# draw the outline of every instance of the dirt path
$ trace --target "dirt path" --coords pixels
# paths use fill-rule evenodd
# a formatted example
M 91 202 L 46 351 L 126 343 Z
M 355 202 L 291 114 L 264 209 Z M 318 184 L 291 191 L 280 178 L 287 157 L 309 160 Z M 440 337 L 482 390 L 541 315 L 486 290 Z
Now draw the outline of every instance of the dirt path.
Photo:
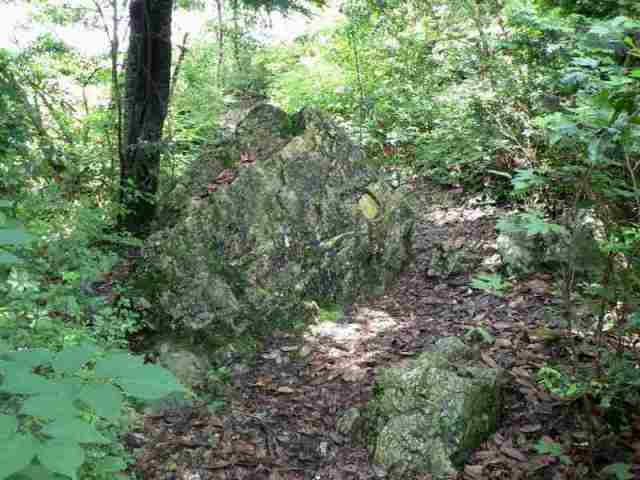
M 203 409 L 178 410 L 146 419 L 144 431 L 137 433 L 141 448 L 137 468 L 145 479 L 319 480 L 384 479 L 385 472 L 371 463 L 368 452 L 339 433 L 335 425 L 340 412 L 364 405 L 373 395 L 375 369 L 399 364 L 414 356 L 443 336 L 463 336 L 475 327 L 481 327 L 496 339 L 483 351 L 482 360 L 489 365 L 507 368 L 514 379 L 507 393 L 507 407 L 500 431 L 478 450 L 459 478 L 473 479 L 564 478 L 563 468 L 552 457 L 536 454 L 533 446 L 543 434 L 553 439 L 563 431 L 562 404 L 555 402 L 536 385 L 535 373 L 553 353 L 542 342 L 528 334 L 542 318 L 550 300 L 550 279 L 539 276 L 518 284 L 503 298 L 468 287 L 473 271 L 447 277 L 432 276 L 434 252 L 442 245 L 475 253 L 477 271 L 487 267 L 482 262 L 495 257 L 495 224 L 498 213 L 494 207 L 477 205 L 453 192 L 445 193 L 434 190 L 423 193 L 421 219 L 416 232 L 417 262 L 383 298 L 352 306 L 340 321 L 320 323 L 308 329 L 303 337 L 277 332 L 268 340 L 254 367 L 236 370 L 227 412 L 215 417 Z

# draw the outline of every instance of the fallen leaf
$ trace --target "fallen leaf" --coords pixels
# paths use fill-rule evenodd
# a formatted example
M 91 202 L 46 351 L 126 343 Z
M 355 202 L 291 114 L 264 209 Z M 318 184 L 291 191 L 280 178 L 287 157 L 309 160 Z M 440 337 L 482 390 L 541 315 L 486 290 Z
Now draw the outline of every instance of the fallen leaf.
M 481 357 L 484 362 L 489 366 L 493 368 L 497 368 L 499 366 L 498 365 L 492 357 L 485 353 L 481 353 Z
M 271 385 L 273 381 L 273 377 L 269 376 L 261 376 L 263 377 L 258 377 L 256 380 L 255 386 L 263 388 L 271 386 Z
M 232 183 L 235 178 L 235 173 L 230 169 L 226 169 L 217 176 L 219 177 L 216 177 L 215 181 L 218 185 L 223 184 L 228 184 Z
M 290 352 L 298 350 L 299 347 L 297 346 L 284 346 L 280 348 L 281 351 L 286 352 Z
M 350 367 L 343 373 L 342 377 L 345 381 L 350 382 L 358 382 L 363 380 L 366 376 L 367 370 L 357 367 Z
M 295 393 L 296 391 L 296 390 L 290 387 L 286 387 L 286 386 L 284 387 L 279 387 L 275 390 L 279 393 L 284 393 L 288 394 Z
M 520 431 L 524 433 L 534 433 L 541 430 L 541 428 L 542 428 L 540 424 L 533 424 L 529 425 L 526 425 L 520 428 Z
M 483 475 L 484 466 L 480 465 L 467 465 L 464 469 L 464 473 L 468 476 L 475 479 L 479 479 L 484 478 Z
M 496 329 L 501 330 L 509 329 L 513 327 L 513 324 L 510 322 L 495 322 L 490 325 Z
M 514 459 L 522 462 L 526 462 L 527 458 L 522 452 L 515 448 L 509 446 L 503 445 L 500 449 L 504 454 Z

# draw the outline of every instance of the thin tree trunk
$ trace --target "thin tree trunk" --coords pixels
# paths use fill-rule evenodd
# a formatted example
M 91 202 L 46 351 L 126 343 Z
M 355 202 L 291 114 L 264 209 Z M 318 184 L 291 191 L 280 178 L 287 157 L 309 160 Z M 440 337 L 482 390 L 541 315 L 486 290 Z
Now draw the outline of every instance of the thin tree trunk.
M 223 6 L 223 0 L 216 0 L 217 13 L 218 19 L 218 35 L 217 35 L 219 54 L 218 53 L 217 76 L 217 82 L 219 87 L 222 88 L 224 85 L 224 29 Z
M 155 215 L 155 197 L 158 189 L 160 168 L 162 130 L 167 113 L 170 90 L 171 62 L 171 20 L 173 8 L 173 0 L 133 0 L 130 6 L 130 21 L 131 29 L 127 61 L 126 82 L 126 148 L 121 163 L 121 205 L 123 209 L 120 220 L 120 226 L 137 236 L 144 236 L 148 231 Z

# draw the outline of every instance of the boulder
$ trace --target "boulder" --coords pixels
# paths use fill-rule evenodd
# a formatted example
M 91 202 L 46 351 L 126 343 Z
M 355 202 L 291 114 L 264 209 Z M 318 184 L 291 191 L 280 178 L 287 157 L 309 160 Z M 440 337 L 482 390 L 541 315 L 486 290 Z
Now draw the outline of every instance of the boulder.
M 412 259 L 413 210 L 403 187 L 389 184 L 368 166 L 360 151 L 324 112 L 308 110 L 292 115 L 266 103 L 258 103 L 236 122 L 233 136 L 206 150 L 160 207 L 159 230 L 148 239 L 143 250 L 144 261 L 136 281 L 153 307 L 158 328 L 168 327 L 196 333 L 198 337 L 223 334 L 236 335 L 270 325 L 273 319 L 301 320 L 309 316 L 309 301 L 335 302 L 348 301 L 363 292 L 384 288 Z
M 183 345 L 171 338 L 167 337 L 157 342 L 156 347 L 152 350 L 157 350 L 159 356 L 158 360 L 161 365 L 173 373 L 180 383 L 191 388 L 197 385 L 203 385 L 207 383 L 209 371 L 212 367 L 208 356 L 200 353 L 188 345 Z
M 498 252 L 509 273 L 523 275 L 546 270 L 554 271 L 570 265 L 577 275 L 586 276 L 602 271 L 606 263 L 606 258 L 600 249 L 597 238 L 602 238 L 604 227 L 592 213 L 586 211 L 581 213 L 572 230 L 557 226 L 554 230 L 532 234 L 527 231 L 525 223 L 519 215 L 512 216 L 503 221 L 503 227 L 496 243 Z
M 404 367 L 383 370 L 377 379 L 378 399 L 367 409 L 371 424 L 375 425 L 376 434 L 370 446 L 374 451 L 374 460 L 386 469 L 391 478 L 402 479 L 417 474 L 428 474 L 435 480 L 447 478 L 464 465 L 472 450 L 476 448 L 496 430 L 501 410 L 501 389 L 503 374 L 502 370 L 477 366 L 472 349 L 454 336 L 439 340 L 432 349 L 424 353 Z M 357 431 L 363 431 L 362 426 Z

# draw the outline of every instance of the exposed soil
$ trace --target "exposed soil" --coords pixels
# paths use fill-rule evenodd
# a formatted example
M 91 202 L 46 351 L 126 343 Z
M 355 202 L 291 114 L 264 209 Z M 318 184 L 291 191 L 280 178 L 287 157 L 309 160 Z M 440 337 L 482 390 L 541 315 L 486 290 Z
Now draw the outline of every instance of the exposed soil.
M 476 451 L 458 479 L 564 479 L 585 478 L 586 472 L 620 460 L 640 438 L 593 438 L 593 429 L 579 423 L 580 405 L 556 400 L 535 382 L 537 369 L 564 354 L 563 341 L 550 342 L 546 335 L 535 335 L 545 323 L 545 314 L 554 303 L 551 275 L 537 275 L 518 282 L 502 297 L 469 287 L 471 276 L 486 267 L 480 262 L 473 271 L 447 277 L 428 275 L 433 246 L 443 242 L 475 252 L 480 259 L 495 258 L 495 223 L 501 212 L 492 205 L 481 205 L 457 191 L 444 192 L 428 186 L 421 195 L 422 210 L 416 234 L 417 261 L 383 297 L 350 306 L 342 320 L 314 325 L 301 335 L 275 331 L 252 366 L 235 365 L 233 379 L 226 392 L 227 407 L 215 416 L 204 407 L 176 409 L 145 417 L 144 429 L 128 434 L 126 441 L 138 458 L 135 469 L 143 479 L 308 480 L 385 479 L 385 471 L 371 463 L 369 451 L 340 434 L 335 426 L 340 412 L 366 404 L 372 398 L 376 369 L 401 364 L 444 336 L 464 336 L 478 326 L 496 339 L 484 348 L 481 358 L 487 365 L 504 367 L 513 379 L 506 391 L 506 407 L 499 431 Z M 538 453 L 534 447 L 541 438 L 561 443 L 574 462 L 566 466 L 555 457 Z M 635 465 L 635 478 L 640 478 L 640 465 Z

